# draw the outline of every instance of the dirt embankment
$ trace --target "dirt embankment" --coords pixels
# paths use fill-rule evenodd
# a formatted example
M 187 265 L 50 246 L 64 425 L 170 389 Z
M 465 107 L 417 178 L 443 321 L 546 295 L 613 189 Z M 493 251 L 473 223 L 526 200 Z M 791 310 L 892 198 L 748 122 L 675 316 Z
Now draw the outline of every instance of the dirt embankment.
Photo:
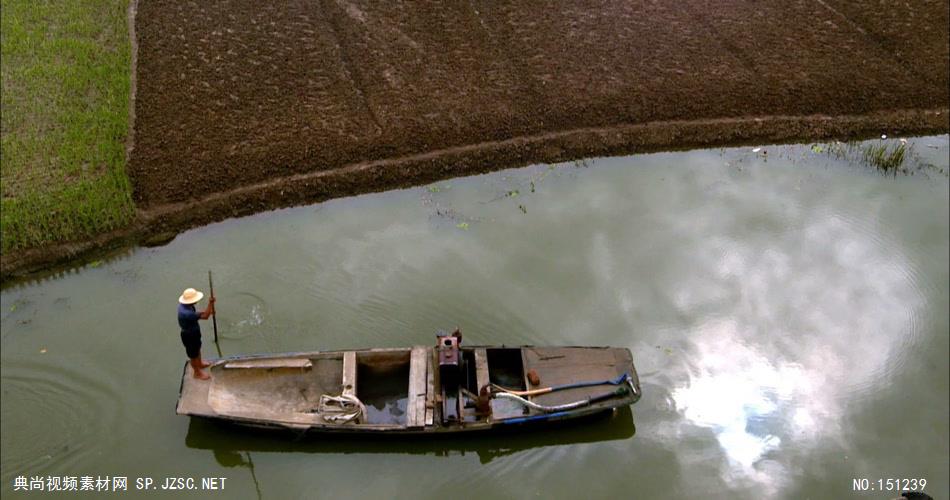
M 255 211 L 531 163 L 600 155 L 718 145 L 893 134 L 944 132 L 948 130 L 948 3 L 939 1 L 885 6 L 866 0 L 708 2 L 450 2 L 446 4 L 301 0 L 262 4 L 248 0 L 197 2 L 140 0 L 136 22 L 138 49 L 135 143 L 129 167 L 141 218 L 135 226 L 105 239 L 114 242 L 169 235 L 185 228 Z M 5 276 L 18 260 L 39 262 L 52 256 L 49 249 L 3 259 Z M 63 246 L 67 254 L 84 250 Z

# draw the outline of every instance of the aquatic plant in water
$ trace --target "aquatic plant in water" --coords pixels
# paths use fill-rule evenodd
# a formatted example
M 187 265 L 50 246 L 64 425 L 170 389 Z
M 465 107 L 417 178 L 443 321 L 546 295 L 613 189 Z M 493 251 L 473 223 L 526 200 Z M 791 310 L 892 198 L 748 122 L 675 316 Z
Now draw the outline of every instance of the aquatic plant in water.
M 893 173 L 895 176 L 899 171 L 904 172 L 908 171 L 903 166 L 907 151 L 907 145 L 903 141 L 895 145 L 890 146 L 884 143 L 878 144 L 869 144 L 863 147 L 863 155 L 865 162 L 873 166 L 886 173 Z
M 882 140 L 875 143 L 851 141 L 846 143 L 836 142 L 827 145 L 815 144 L 810 149 L 817 154 L 827 154 L 836 158 L 852 162 L 860 162 L 873 167 L 886 174 L 909 173 L 909 169 L 905 166 L 905 160 L 909 157 L 913 157 L 912 147 L 905 140 L 889 143 Z

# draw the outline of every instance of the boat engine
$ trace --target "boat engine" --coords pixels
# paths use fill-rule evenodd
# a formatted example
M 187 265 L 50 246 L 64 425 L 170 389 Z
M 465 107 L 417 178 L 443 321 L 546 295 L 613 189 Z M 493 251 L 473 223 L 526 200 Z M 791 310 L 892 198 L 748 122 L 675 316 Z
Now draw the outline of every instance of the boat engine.
M 462 376 L 462 357 L 460 351 L 461 333 L 457 328 L 451 335 L 445 335 L 442 331 L 437 336 L 437 347 L 439 367 L 439 375 L 442 399 L 442 413 L 443 423 L 460 421 L 458 399 L 459 387 Z

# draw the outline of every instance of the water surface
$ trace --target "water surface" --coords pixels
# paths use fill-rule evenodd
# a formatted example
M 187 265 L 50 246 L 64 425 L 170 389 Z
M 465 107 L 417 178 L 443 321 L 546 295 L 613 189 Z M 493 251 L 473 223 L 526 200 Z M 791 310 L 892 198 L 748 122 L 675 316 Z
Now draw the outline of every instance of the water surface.
M 913 139 L 915 175 L 888 177 L 863 164 L 859 155 L 834 156 L 823 146 L 773 146 L 645 155 L 536 166 L 231 220 L 182 234 L 164 248 L 132 250 L 112 260 L 2 291 L 2 494 L 9 496 L 15 476 L 121 476 L 136 477 L 224 476 L 227 498 L 285 497 L 520 498 L 650 497 L 739 498 L 887 498 L 888 494 L 852 492 L 854 478 L 924 478 L 933 497 L 948 498 L 948 138 L 942 136 Z M 428 441 L 307 440 L 243 433 L 174 415 L 183 357 L 174 314 L 177 296 L 187 286 L 206 288 L 208 268 L 215 272 L 222 351 L 227 354 L 418 345 L 433 342 L 436 331 L 461 326 L 467 344 L 611 345 L 631 348 L 645 394 L 630 413 L 554 432 Z M 210 324 L 205 324 L 205 355 L 215 357 Z

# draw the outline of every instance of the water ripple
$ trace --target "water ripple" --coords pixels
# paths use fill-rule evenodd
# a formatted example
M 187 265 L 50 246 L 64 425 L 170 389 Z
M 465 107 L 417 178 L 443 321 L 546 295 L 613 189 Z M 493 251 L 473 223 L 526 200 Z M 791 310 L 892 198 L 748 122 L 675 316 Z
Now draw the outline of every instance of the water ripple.
M 115 386 L 105 376 L 95 377 L 95 370 L 87 366 L 80 370 L 25 361 L 4 360 L 2 372 L 2 409 L 0 440 L 3 450 L 16 450 L 16 453 L 4 453 L 2 457 L 2 476 L 5 484 L 18 475 L 39 475 L 45 473 L 67 475 L 79 473 L 76 467 L 84 463 L 91 454 L 111 447 L 116 426 L 121 419 L 120 396 Z M 43 425 L 35 425 L 35 418 L 42 417 Z
M 267 309 L 267 303 L 261 296 L 248 292 L 237 292 L 223 297 L 222 302 L 226 302 L 224 309 L 225 315 L 226 321 L 222 322 L 222 330 L 221 339 L 240 340 L 256 335 L 260 335 L 264 331 L 261 327 L 265 320 Z

